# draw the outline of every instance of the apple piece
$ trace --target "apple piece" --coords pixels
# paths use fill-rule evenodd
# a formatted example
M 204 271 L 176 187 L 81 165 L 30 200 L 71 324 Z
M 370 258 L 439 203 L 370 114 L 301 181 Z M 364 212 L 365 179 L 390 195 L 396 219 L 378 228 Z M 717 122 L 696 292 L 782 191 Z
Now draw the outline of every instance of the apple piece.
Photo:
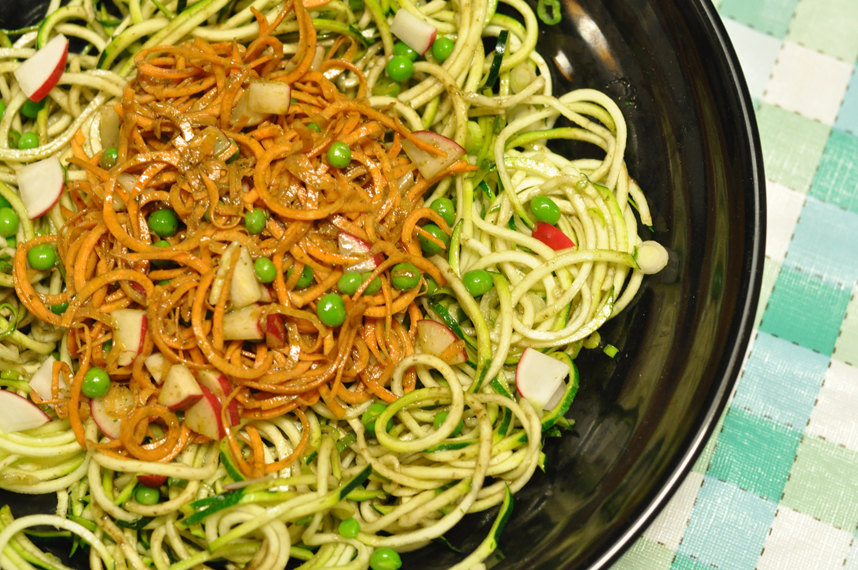
M 291 101 L 291 88 L 289 84 L 277 81 L 261 80 L 251 81 L 248 90 L 247 108 L 250 112 L 268 114 L 284 115 L 288 112 Z
M 193 431 L 216 441 L 220 440 L 227 434 L 221 418 L 222 405 L 215 395 L 208 389 L 202 386 L 200 386 L 204 397 L 184 413 L 184 424 Z
M 233 386 L 227 377 L 219 371 L 208 370 L 204 370 L 199 373 L 199 382 L 201 386 L 212 392 L 221 403 L 225 402 L 227 397 L 233 391 Z M 239 412 L 239 405 L 237 400 L 232 399 L 227 406 L 227 416 L 230 426 L 234 426 L 239 424 L 241 420 Z
M 167 374 L 172 366 L 172 363 L 168 360 L 160 353 L 154 353 L 146 358 L 144 364 L 155 382 L 158 385 L 162 384 Z
M 138 474 L 137 478 L 140 483 L 146 487 L 156 489 L 160 488 L 167 480 L 167 475 L 143 474 Z
M 437 155 L 421 149 L 409 139 L 402 139 L 402 145 L 403 149 L 419 171 L 425 178 L 430 179 L 444 171 L 465 156 L 465 149 L 452 140 L 432 131 L 416 131 L 411 134 L 423 141 L 444 152 L 446 156 Z
M 64 187 L 64 173 L 59 159 L 54 156 L 28 165 L 20 169 L 17 173 L 19 194 L 30 219 L 35 219 L 45 214 L 58 202 Z
M 22 431 L 39 427 L 51 421 L 50 417 L 36 405 L 28 399 L 6 390 L 0 390 L 0 408 L 3 412 L 0 416 L 0 431 L 7 433 Z
M 42 100 L 58 82 L 65 69 L 69 45 L 68 39 L 63 34 L 58 34 L 32 56 L 22 63 L 14 72 L 19 85 L 26 96 L 37 103 Z
M 532 232 L 532 237 L 540 241 L 551 248 L 556 251 L 575 247 L 574 242 L 560 230 L 553 225 L 543 222 L 537 222 Z
M 559 401 L 565 387 L 564 379 L 571 373 L 568 365 L 535 349 L 528 347 L 523 352 L 516 369 L 516 386 L 520 395 L 532 402 L 536 409 L 552 409 Z
M 257 302 L 262 299 L 262 289 L 257 279 L 250 254 L 246 247 L 242 247 L 235 268 L 230 286 L 230 301 L 232 309 L 240 309 Z
M 379 265 L 384 262 L 384 256 L 380 254 L 371 255 L 371 244 L 362 239 L 347 232 L 341 231 L 337 235 L 339 254 L 353 257 L 366 256 L 370 256 L 365 260 L 349 266 L 344 269 L 348 272 L 358 272 L 360 273 L 372 271 Z
M 223 322 L 223 336 L 224 340 L 264 340 L 266 329 L 260 321 L 262 308 L 259 304 L 253 304 L 238 310 L 232 311 L 224 315 Z
M 391 33 L 417 52 L 422 55 L 431 47 L 434 42 L 437 35 L 437 29 L 432 25 L 406 10 L 398 10 L 390 27 Z
M 455 343 L 459 340 L 450 328 L 439 322 L 428 319 L 422 319 L 417 322 L 417 336 L 418 346 L 423 353 L 431 354 L 435 356 L 440 357 Z M 446 359 L 447 364 L 454 365 L 468 361 L 467 353 L 463 345 L 460 350 L 454 353 Z
M 270 314 L 266 320 L 266 328 L 265 341 L 269 348 L 276 348 L 274 349 L 284 348 L 287 344 L 287 338 L 285 326 L 282 314 Z
M 34 391 L 44 400 L 48 400 L 52 399 L 52 383 L 53 365 L 56 360 L 53 356 L 49 356 L 42 364 L 38 370 L 34 373 L 29 382 Z M 68 390 L 68 385 L 60 374 L 59 383 L 60 390 Z
M 148 322 L 145 311 L 134 309 L 116 309 L 110 313 L 115 320 L 116 325 L 114 329 L 114 342 L 120 351 L 118 361 L 119 366 L 126 366 L 132 363 L 135 357 L 142 351 L 148 326 Z
M 165 378 L 158 397 L 158 403 L 173 411 L 185 411 L 202 399 L 203 395 L 201 388 L 191 371 L 184 364 L 174 364 L 169 370 Z
M 268 116 L 267 114 L 250 111 L 248 107 L 249 93 L 249 88 L 244 91 L 242 96 L 235 105 L 230 117 L 230 124 L 234 125 L 240 121 L 244 117 L 246 118 L 244 124 L 246 126 L 255 126 L 263 122 Z
M 90 412 L 97 426 L 104 435 L 111 439 L 119 439 L 121 430 L 121 418 L 115 418 L 107 412 L 106 406 L 103 398 L 94 398 L 90 400 Z

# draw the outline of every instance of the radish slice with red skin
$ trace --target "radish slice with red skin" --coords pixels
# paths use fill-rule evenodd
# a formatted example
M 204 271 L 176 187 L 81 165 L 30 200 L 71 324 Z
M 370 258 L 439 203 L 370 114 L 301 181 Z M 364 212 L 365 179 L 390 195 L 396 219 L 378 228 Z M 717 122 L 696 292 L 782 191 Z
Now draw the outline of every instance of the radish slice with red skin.
M 94 398 L 90 400 L 90 411 L 94 421 L 104 435 L 111 439 L 119 439 L 121 431 L 121 418 L 114 418 L 107 413 L 104 398 Z
M 20 169 L 17 173 L 19 194 L 30 219 L 35 219 L 45 214 L 58 202 L 64 187 L 64 173 L 59 159 L 54 156 L 31 164 Z
M 417 339 L 419 348 L 422 352 L 436 356 L 441 357 L 450 346 L 458 340 L 458 338 L 449 327 L 436 321 L 428 319 L 417 320 Z M 467 361 L 467 353 L 464 347 L 460 351 L 447 360 L 447 364 L 453 365 L 462 363 Z
M 56 361 L 53 356 L 49 356 L 32 376 L 29 383 L 35 392 L 44 400 L 52 400 L 52 383 L 53 365 Z M 67 383 L 60 374 L 59 383 L 59 389 L 64 390 L 68 389 Z
M 49 41 L 46 45 L 25 61 L 14 71 L 14 75 L 25 95 L 33 101 L 38 102 L 42 100 L 58 82 L 66 66 L 69 42 L 65 36 L 59 34 Z
M 31 401 L 10 391 L 0 389 L 0 408 L 4 409 L 0 417 L 0 432 L 11 433 L 39 427 L 51 421 L 50 417 Z
M 544 222 L 537 222 L 531 236 L 540 241 L 551 248 L 556 251 L 575 247 L 574 242 L 560 230 L 552 225 Z
M 454 141 L 448 138 L 431 131 L 417 131 L 411 134 L 427 143 L 444 152 L 447 156 L 442 156 L 430 153 L 419 148 L 411 141 L 407 139 L 402 140 L 403 150 L 423 176 L 428 179 L 432 178 L 450 167 L 466 155 L 465 149 Z
M 419 18 L 405 9 L 400 9 L 396 14 L 390 28 L 391 33 L 417 52 L 422 55 L 426 53 L 435 41 L 437 34 L 437 28 Z
M 367 242 L 347 232 L 341 231 L 337 235 L 339 252 L 342 255 L 354 257 L 363 256 L 370 256 L 368 259 L 346 267 L 346 272 L 367 272 L 373 270 L 384 261 L 384 256 L 381 254 L 370 255 L 371 251 L 371 245 Z
M 516 369 L 516 386 L 520 395 L 532 402 L 537 409 L 551 409 L 559 402 L 565 388 L 564 379 L 571 373 L 568 365 L 537 350 L 528 347 L 523 352 Z

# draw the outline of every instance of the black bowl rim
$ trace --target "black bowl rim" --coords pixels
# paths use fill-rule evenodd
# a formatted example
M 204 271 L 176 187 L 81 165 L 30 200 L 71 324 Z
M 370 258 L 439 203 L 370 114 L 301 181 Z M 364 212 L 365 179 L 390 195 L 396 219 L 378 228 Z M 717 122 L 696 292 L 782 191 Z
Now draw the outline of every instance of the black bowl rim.
M 761 287 L 765 256 L 766 202 L 766 184 L 763 166 L 763 157 L 753 105 L 738 58 L 721 19 L 710 0 L 676 0 L 690 3 L 690 10 L 699 13 L 706 31 L 706 38 L 713 46 L 713 52 L 720 56 L 719 67 L 726 70 L 726 78 L 734 88 L 730 91 L 731 105 L 738 113 L 736 124 L 743 134 L 744 143 L 748 145 L 747 165 L 749 174 L 742 182 L 741 190 L 747 200 L 745 235 L 749 247 L 745 259 L 745 272 L 739 290 L 745 292 L 738 300 L 727 344 L 729 348 L 720 359 L 721 383 L 706 409 L 696 433 L 692 434 L 685 450 L 680 453 L 673 468 L 664 475 L 660 484 L 641 502 L 643 506 L 638 514 L 629 520 L 620 531 L 619 537 L 590 564 L 588 570 L 606 569 L 620 558 L 646 530 L 680 487 L 712 435 L 738 379 L 751 338 Z

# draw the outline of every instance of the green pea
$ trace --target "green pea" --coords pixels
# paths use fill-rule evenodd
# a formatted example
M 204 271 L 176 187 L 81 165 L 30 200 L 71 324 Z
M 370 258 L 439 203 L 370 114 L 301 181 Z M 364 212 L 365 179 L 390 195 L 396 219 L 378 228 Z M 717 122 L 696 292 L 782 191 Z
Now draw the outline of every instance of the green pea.
M 531 200 L 530 209 L 534 217 L 539 221 L 553 225 L 559 221 L 561 214 L 560 209 L 551 198 L 544 196 L 537 196 Z
M 412 289 L 418 286 L 420 281 L 421 273 L 413 264 L 407 263 L 401 263 L 394 266 L 391 271 L 391 283 L 393 287 L 400 291 L 404 291 Z
M 7 238 L 15 235 L 17 231 L 19 223 L 19 219 L 17 213 L 10 207 L 2 207 L 0 210 L 0 236 Z
M 0 196 L 0 208 L 11 208 L 11 204 L 1 193 Z
M 105 352 L 109 352 L 112 348 L 113 344 L 113 340 L 108 340 L 103 342 L 102 347 L 102 351 Z
M 36 102 L 29 99 L 21 106 L 20 110 L 21 114 L 29 118 L 33 119 L 37 118 L 39 112 L 44 108 L 45 104 L 45 100 Z
M 430 208 L 441 216 L 448 225 L 452 227 L 455 220 L 455 206 L 451 200 L 447 198 L 440 198 L 433 201 Z
M 313 269 L 308 265 L 304 265 L 301 275 L 298 280 L 295 286 L 296 289 L 304 288 L 308 286 L 312 283 L 314 275 Z M 294 266 L 289 268 L 287 272 L 286 279 L 288 281 L 291 275 L 293 270 Z
M 364 282 L 364 278 L 360 273 L 352 272 L 345 272 L 338 281 L 337 287 L 340 292 L 347 295 L 353 295 Z
M 436 414 L 433 420 L 433 426 L 435 430 L 438 430 L 450 413 L 446 411 L 443 411 Z M 464 426 L 462 419 L 451 434 L 451 437 L 455 437 L 461 434 Z
M 17 380 L 20 378 L 20 374 L 18 371 L 9 369 L 10 370 L 4 370 L 0 375 L 0 379 L 7 380 Z
M 441 253 L 445 249 L 435 243 L 422 235 L 418 236 L 421 248 L 425 255 L 429 256 Z M 427 224 L 421 228 L 434 237 L 440 240 L 445 246 L 449 246 L 449 236 L 435 224 Z
M 85 374 L 81 389 L 81 392 L 86 396 L 92 398 L 102 397 L 106 395 L 110 387 L 111 382 L 110 377 L 104 369 L 97 367 L 91 367 Z
M 312 122 L 307 125 L 307 127 L 311 132 L 320 133 L 322 132 L 320 127 L 317 123 L 313 122 Z
M 159 280 L 157 283 L 157 285 L 162 286 L 166 286 L 170 284 L 171 280 L 167 279 L 163 279 L 165 280 Z
M 341 535 L 346 538 L 353 538 L 357 537 L 360 530 L 360 524 L 355 518 L 352 518 L 341 521 L 338 527 L 338 530 Z
M 432 51 L 433 56 L 439 63 L 443 63 L 451 54 L 456 44 L 450 38 L 444 37 L 440 37 L 433 42 Z
M 152 259 L 151 264 L 157 267 L 161 267 L 168 266 L 171 262 L 166 259 Z M 166 240 L 158 240 L 152 245 L 163 248 L 167 247 L 171 247 L 171 243 Z
M 363 295 L 374 295 L 381 290 L 381 281 L 379 277 L 375 277 L 369 284 L 364 291 Z M 365 272 L 362 276 L 365 281 L 371 276 L 372 272 Z
M 331 293 L 323 296 L 317 303 L 316 312 L 322 323 L 330 327 L 340 326 L 345 321 L 346 315 L 346 311 L 344 302 L 341 296 L 335 293 Z
M 470 294 L 475 297 L 481 296 L 493 288 L 493 281 L 490 275 L 487 271 L 480 269 L 476 269 L 465 273 L 462 278 L 464 284 Z
M 169 237 L 175 234 L 178 230 L 179 218 L 174 210 L 166 208 L 154 211 L 149 216 L 147 220 L 149 230 L 161 237 Z
M 26 132 L 21 134 L 18 140 L 17 144 L 17 148 L 21 150 L 25 150 L 34 149 L 39 146 L 39 140 L 38 136 L 34 133 L 30 132 Z
M 379 77 L 373 86 L 371 91 L 373 96 L 387 96 L 394 97 L 398 96 L 401 91 L 401 84 L 394 81 L 387 77 Z
M 401 83 L 407 81 L 412 77 L 414 70 L 413 62 L 407 56 L 394 56 L 387 64 L 386 68 L 388 76 L 394 81 Z
M 269 258 L 261 257 L 254 262 L 254 269 L 259 281 L 263 283 L 269 283 L 275 280 L 277 273 L 274 263 Z
M 16 248 L 17 242 L 16 237 L 14 236 L 6 237 L 7 247 L 12 248 Z
M 100 159 L 100 164 L 103 168 L 107 169 L 111 169 L 115 166 L 118 159 L 118 148 L 114 147 L 110 147 L 103 150 Z
M 160 500 L 160 494 L 159 490 L 140 485 L 135 492 L 135 499 L 139 504 L 146 505 L 156 505 Z
M 53 313 L 58 315 L 62 314 L 68 309 L 69 303 L 64 301 L 63 303 L 51 305 L 50 309 Z
M 330 146 L 327 153 L 328 160 L 331 165 L 337 168 L 345 168 L 351 162 L 351 151 L 348 145 L 342 142 L 337 141 Z
M 365 427 L 366 431 L 371 435 L 375 435 L 375 428 L 376 418 L 388 407 L 384 404 L 379 402 L 374 402 L 364 413 L 361 418 L 361 422 Z M 388 423 L 387 430 L 389 433 L 393 426 L 392 418 Z
M 403 565 L 399 554 L 394 550 L 390 548 L 380 548 L 373 551 L 370 558 L 370 568 L 373 570 L 397 570 Z
M 52 268 L 56 261 L 56 252 L 47 244 L 39 244 L 28 251 L 28 259 L 30 266 L 34 269 L 41 271 L 46 271 Z
M 4 260 L 0 260 L 0 273 L 11 273 L 12 271 L 12 266 L 9 262 Z
M 211 223 L 211 218 L 209 214 L 209 209 L 207 208 L 203 216 L 203 219 L 207 222 Z M 217 205 L 224 205 L 224 204 L 222 200 L 218 200 Z
M 267 217 L 264 210 L 254 208 L 252 211 L 245 213 L 245 217 L 244 224 L 247 231 L 251 234 L 258 234 L 262 232 L 267 222 Z
M 403 56 L 409 58 L 413 63 L 421 56 L 416 51 L 402 41 L 397 41 L 394 46 L 394 54 L 397 56 Z

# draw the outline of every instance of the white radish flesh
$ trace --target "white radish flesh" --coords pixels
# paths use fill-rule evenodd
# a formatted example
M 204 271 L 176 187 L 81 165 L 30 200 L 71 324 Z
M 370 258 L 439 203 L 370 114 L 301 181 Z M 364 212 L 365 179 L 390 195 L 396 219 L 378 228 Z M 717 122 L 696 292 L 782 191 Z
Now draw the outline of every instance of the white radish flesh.
M 441 173 L 458 161 L 465 155 L 465 149 L 452 140 L 431 131 L 417 131 L 412 134 L 437 149 L 445 153 L 445 156 L 437 154 L 418 148 L 416 144 L 407 139 L 402 139 L 402 146 L 405 152 L 423 176 L 428 179 L 432 178 Z
M 396 14 L 390 28 L 391 33 L 417 52 L 422 55 L 431 47 L 434 42 L 437 35 L 437 29 L 430 24 L 404 9 L 400 9 Z

